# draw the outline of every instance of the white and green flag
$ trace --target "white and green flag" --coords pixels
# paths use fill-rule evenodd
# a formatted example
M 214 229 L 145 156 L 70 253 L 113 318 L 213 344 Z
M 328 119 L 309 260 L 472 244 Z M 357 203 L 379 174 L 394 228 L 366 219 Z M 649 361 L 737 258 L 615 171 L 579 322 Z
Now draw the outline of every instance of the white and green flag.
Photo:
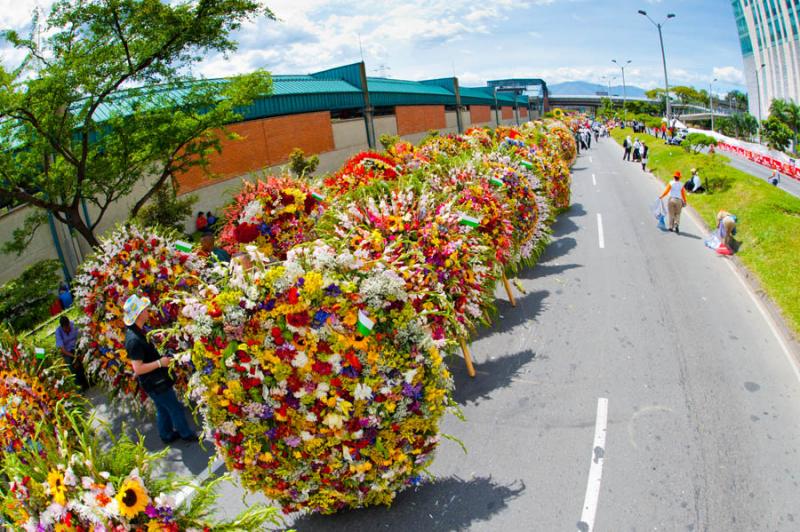
M 192 244 L 189 243 L 181 240 L 177 240 L 175 243 L 175 247 L 177 251 L 180 251 L 185 253 L 189 253 L 191 252 L 193 248 Z
M 312 191 L 311 196 L 316 200 L 320 202 L 322 202 L 325 200 L 325 196 L 321 193 L 320 192 Z
M 525 160 L 524 160 L 519 164 L 525 168 L 529 170 L 532 170 L 533 168 L 533 163 L 529 161 Z
M 504 181 L 502 179 L 492 176 L 494 177 L 490 177 L 489 182 L 492 185 L 497 187 L 501 187 L 504 185 Z
M 366 314 L 361 311 L 359 311 L 358 315 L 357 330 L 359 334 L 365 337 L 369 336 L 372 334 L 374 326 L 374 321 L 369 318 Z
M 459 224 L 465 226 L 474 228 L 480 226 L 481 220 L 478 218 L 464 214 L 461 214 Z
M 40 347 L 35 347 L 34 351 L 36 359 L 44 359 L 45 357 L 45 349 Z

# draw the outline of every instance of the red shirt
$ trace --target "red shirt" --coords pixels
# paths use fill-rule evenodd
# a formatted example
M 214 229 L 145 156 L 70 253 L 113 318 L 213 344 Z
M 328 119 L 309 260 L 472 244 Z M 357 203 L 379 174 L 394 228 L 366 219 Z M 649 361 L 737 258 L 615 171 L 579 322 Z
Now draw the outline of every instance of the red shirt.
M 200 231 L 206 228 L 208 224 L 207 219 L 205 216 L 198 216 L 196 220 L 196 230 Z

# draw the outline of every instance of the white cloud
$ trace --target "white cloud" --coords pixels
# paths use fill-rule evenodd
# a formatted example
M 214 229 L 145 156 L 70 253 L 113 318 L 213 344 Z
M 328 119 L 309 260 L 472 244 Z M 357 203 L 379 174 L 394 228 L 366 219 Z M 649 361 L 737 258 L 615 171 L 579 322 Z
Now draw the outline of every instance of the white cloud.
M 732 66 L 727 66 L 723 67 L 713 67 L 713 76 L 721 81 L 738 84 L 742 84 L 745 83 L 745 78 L 742 70 Z

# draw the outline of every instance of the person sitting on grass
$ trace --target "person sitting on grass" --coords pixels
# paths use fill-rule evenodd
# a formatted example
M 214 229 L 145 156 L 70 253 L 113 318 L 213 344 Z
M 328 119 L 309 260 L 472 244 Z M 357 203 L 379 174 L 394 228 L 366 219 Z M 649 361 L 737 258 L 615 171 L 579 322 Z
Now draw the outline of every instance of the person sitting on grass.
M 207 225 L 207 229 L 210 230 L 214 228 L 214 226 L 218 219 L 217 218 L 211 211 L 206 212 Z
M 691 176 L 684 186 L 685 186 L 686 190 L 693 193 L 700 193 L 705 190 L 702 184 L 702 181 L 700 177 L 696 168 L 692 168 L 691 171 L 692 175 Z

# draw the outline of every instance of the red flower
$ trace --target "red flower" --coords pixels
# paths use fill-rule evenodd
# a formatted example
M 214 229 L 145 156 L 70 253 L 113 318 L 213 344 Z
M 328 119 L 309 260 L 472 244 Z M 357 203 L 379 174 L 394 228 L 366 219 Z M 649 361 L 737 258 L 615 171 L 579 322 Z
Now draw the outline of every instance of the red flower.
M 307 312 L 300 312 L 298 313 L 292 313 L 287 315 L 286 318 L 287 323 L 295 327 L 303 327 L 309 324 L 309 318 Z
M 293 305 L 298 303 L 299 299 L 297 287 L 294 286 L 289 290 L 288 295 L 288 299 L 289 303 Z
M 331 374 L 332 370 L 332 365 L 329 363 L 320 361 L 316 361 L 312 366 L 314 372 L 320 375 L 327 375 Z
M 242 223 L 237 226 L 234 230 L 235 237 L 238 243 L 249 243 L 257 239 L 260 234 L 258 227 L 256 225 L 247 223 Z

